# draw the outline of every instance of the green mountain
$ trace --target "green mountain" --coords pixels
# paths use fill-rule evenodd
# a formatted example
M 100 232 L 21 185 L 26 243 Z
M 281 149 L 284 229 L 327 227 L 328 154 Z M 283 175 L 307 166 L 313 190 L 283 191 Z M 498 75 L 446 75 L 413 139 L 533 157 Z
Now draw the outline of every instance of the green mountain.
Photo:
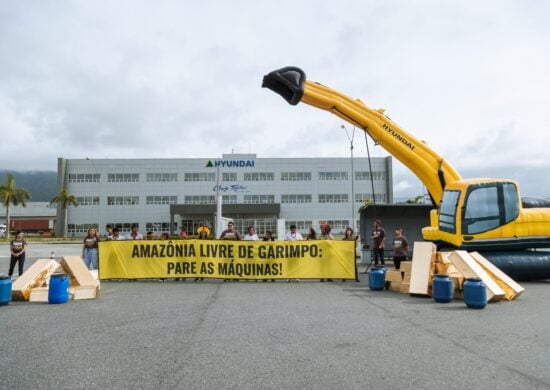
M 57 172 L 51 171 L 37 171 L 21 172 L 0 170 L 0 182 L 4 182 L 7 173 L 11 173 L 14 177 L 16 186 L 28 190 L 31 194 L 31 201 L 45 201 L 49 202 L 52 198 L 56 196 L 58 192 L 57 185 Z

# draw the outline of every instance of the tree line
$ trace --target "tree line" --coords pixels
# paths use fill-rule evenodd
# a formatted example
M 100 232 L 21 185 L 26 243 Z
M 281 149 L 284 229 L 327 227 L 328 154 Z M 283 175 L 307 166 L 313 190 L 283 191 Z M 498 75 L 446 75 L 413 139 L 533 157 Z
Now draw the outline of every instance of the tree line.
M 5 209 L 6 229 L 6 237 L 10 237 L 11 214 L 10 212 L 11 206 L 19 206 L 26 207 L 28 202 L 31 198 L 31 192 L 25 188 L 19 187 L 16 184 L 14 176 L 12 173 L 5 173 L 4 182 L 0 186 L 0 200 Z M 64 212 L 64 221 L 65 225 L 64 232 L 65 239 L 67 235 L 67 208 L 71 205 L 77 207 L 78 203 L 75 196 L 70 193 L 66 188 L 62 188 L 60 192 L 50 200 L 50 205 L 56 204 L 61 206 Z

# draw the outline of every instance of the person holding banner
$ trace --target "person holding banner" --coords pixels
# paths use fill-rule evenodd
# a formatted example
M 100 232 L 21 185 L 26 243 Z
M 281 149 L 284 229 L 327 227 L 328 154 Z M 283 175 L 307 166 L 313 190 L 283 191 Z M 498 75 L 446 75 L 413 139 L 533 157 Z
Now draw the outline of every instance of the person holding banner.
M 286 233 L 284 240 L 286 241 L 290 241 L 303 240 L 303 238 L 300 232 L 297 232 L 297 228 L 296 225 L 292 224 L 291 226 L 290 224 L 290 231 Z
M 331 228 L 329 224 L 321 224 L 320 229 L 321 229 L 321 233 L 319 237 L 320 240 L 334 240 L 334 238 L 330 232 L 331 232 Z M 333 282 L 333 280 L 331 279 L 326 279 L 327 282 Z M 325 279 L 320 279 L 320 282 L 325 282 Z
M 259 239 L 258 235 L 255 232 L 255 230 L 253 226 L 248 226 L 247 230 L 247 234 L 244 235 L 243 240 L 246 241 L 258 241 Z
M 204 224 L 206 223 L 201 223 L 198 229 L 197 230 L 197 234 L 199 235 L 199 239 L 201 239 L 200 236 L 203 231 L 206 235 L 207 238 L 210 234 L 210 229 Z
M 234 229 L 234 225 L 232 221 L 228 222 L 227 229 L 222 232 L 219 238 L 221 240 L 241 240 L 241 236 L 239 232 L 238 231 Z
M 287 241 L 292 241 L 303 240 L 303 238 L 300 232 L 297 232 L 297 228 L 295 224 L 291 224 L 293 225 L 290 225 L 290 231 L 286 233 L 284 240 Z M 299 283 L 299 279 L 288 279 L 288 282 L 294 281 Z
M 133 224 L 131 227 L 131 231 L 129 235 L 127 237 L 128 240 L 141 240 L 143 239 L 143 235 L 140 233 L 139 232 L 138 226 L 137 224 Z

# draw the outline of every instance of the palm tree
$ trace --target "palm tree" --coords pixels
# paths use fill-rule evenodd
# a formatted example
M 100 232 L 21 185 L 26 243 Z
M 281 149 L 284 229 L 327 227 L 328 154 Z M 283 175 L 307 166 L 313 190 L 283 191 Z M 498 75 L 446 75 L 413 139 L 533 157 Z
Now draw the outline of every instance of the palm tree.
M 31 196 L 30 192 L 25 189 L 16 187 L 14 178 L 11 173 L 7 173 L 4 183 L 0 185 L 0 200 L 2 201 L 2 205 L 6 208 L 6 237 L 10 238 L 10 206 L 12 205 L 16 206 L 20 204 L 25 208 L 29 199 L 30 201 Z
M 63 188 L 58 195 L 51 199 L 50 205 L 56 204 L 60 204 L 63 209 L 64 213 L 64 217 L 63 219 L 64 223 L 63 236 L 65 239 L 67 236 L 67 226 L 68 222 L 67 217 L 67 209 L 69 205 L 73 205 L 75 207 L 79 206 L 76 197 L 69 192 L 66 188 Z

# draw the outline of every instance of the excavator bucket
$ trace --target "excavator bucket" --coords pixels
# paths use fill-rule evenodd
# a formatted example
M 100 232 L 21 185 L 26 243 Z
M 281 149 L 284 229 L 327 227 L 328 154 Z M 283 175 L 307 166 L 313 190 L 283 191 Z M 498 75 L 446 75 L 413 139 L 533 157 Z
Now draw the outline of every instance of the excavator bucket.
M 263 77 L 262 87 L 267 88 L 280 95 L 291 105 L 297 105 L 301 100 L 304 93 L 304 83 L 306 79 L 305 72 L 299 68 L 295 67 L 285 67 L 271 72 Z

